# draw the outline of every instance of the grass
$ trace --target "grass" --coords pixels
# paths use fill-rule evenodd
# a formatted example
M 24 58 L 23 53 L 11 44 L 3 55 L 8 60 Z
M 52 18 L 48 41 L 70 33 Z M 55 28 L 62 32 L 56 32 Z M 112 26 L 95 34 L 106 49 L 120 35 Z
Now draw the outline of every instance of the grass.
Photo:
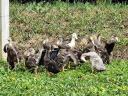
M 128 74 L 127 76 L 128 68 L 128 61 L 118 60 L 117 61 L 113 61 L 111 64 L 106 66 L 107 67 L 107 71 L 99 73 L 92 74 L 91 71 L 90 65 L 88 64 L 82 64 L 84 65 L 78 67 L 75 69 L 71 69 L 64 72 L 62 72 L 54 76 L 50 77 L 47 75 L 45 71 L 40 72 L 38 75 L 35 75 L 30 73 L 26 71 L 20 71 L 20 68 L 15 71 L 6 72 L 8 71 L 2 66 L 6 63 L 4 62 L 0 62 L 1 67 L 0 68 L 0 95 L 3 96 L 20 96 L 18 95 L 27 96 L 34 96 L 32 95 L 41 96 L 87 96 L 126 96 L 128 95 L 127 90 L 128 92 Z
M 32 74 L 27 71 L 23 70 L 20 65 L 16 71 L 7 71 L 5 67 L 6 62 L 0 61 L 0 96 L 17 96 L 21 95 L 26 96 L 31 96 L 35 95 L 40 96 L 128 96 L 128 74 L 127 76 L 128 69 L 128 61 L 123 59 L 127 59 L 128 49 L 127 50 L 128 43 L 128 39 L 126 35 L 124 35 L 128 29 L 128 5 L 114 4 L 116 5 L 108 4 L 92 5 L 88 3 L 84 4 L 79 3 L 74 5 L 70 4 L 58 2 L 54 4 L 32 3 L 24 4 L 22 5 L 18 3 L 10 3 L 10 30 L 12 39 L 27 49 L 28 45 L 26 44 L 32 43 L 32 47 L 37 47 L 47 35 L 54 37 L 61 35 L 65 37 L 69 35 L 74 32 L 78 33 L 80 37 L 87 34 L 96 33 L 101 33 L 105 38 L 109 38 L 112 34 L 116 34 L 120 38 L 120 42 L 118 42 L 114 50 L 114 54 L 115 58 L 110 65 L 106 65 L 107 71 L 99 73 L 92 74 L 91 69 L 89 64 L 84 64 L 81 66 L 76 67 L 78 68 L 68 70 L 64 72 L 60 72 L 59 74 L 49 77 L 44 70 L 37 75 Z M 117 60 L 119 58 L 122 60 Z
M 114 54 L 118 57 L 124 58 L 128 59 L 128 55 L 127 57 L 128 52 L 127 50 L 128 40 L 127 36 L 123 35 L 127 32 L 128 28 L 128 5 L 120 4 L 114 4 L 116 5 L 109 4 L 105 4 L 93 5 L 88 3 L 84 4 L 80 3 L 76 4 L 70 4 L 61 2 L 57 2 L 54 4 L 32 3 L 22 4 L 24 5 L 17 3 L 11 3 L 10 6 L 10 29 L 11 35 L 14 40 L 15 41 L 23 46 L 24 48 L 28 46 L 28 42 L 33 44 L 31 46 L 35 48 L 36 47 L 41 44 L 42 40 L 46 38 L 46 35 L 51 36 L 56 38 L 56 36 L 61 35 L 64 37 L 69 37 L 71 33 L 76 32 L 80 36 L 82 36 L 93 33 L 99 33 L 106 38 L 109 38 L 112 34 L 116 34 L 119 37 L 120 41 L 116 46 Z M 124 49 L 123 51 L 121 50 Z

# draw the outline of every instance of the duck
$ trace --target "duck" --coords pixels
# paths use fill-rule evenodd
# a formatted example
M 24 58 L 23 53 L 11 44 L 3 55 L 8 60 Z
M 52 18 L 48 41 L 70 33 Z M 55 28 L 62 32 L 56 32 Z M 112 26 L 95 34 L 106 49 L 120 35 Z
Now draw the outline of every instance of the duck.
M 33 73 L 37 74 L 38 66 L 41 55 L 42 55 L 40 51 L 37 53 L 36 52 L 34 48 L 30 48 L 26 51 L 25 51 L 24 55 L 25 61 L 25 65 L 26 69 Z
M 97 35 L 98 34 L 91 36 L 90 39 L 92 43 L 93 47 L 92 50 L 93 48 L 93 52 L 94 50 L 98 55 L 99 53 L 99 55 L 102 59 L 104 64 L 109 64 L 110 62 L 110 58 L 106 48 L 105 49 L 106 43 L 107 40 L 99 34 Z
M 82 58 L 80 58 L 83 53 L 88 52 L 93 49 L 93 45 L 89 37 L 87 36 L 89 35 L 87 35 L 83 37 L 79 39 L 79 40 L 74 50 L 73 48 L 72 51 L 74 54 L 76 58 L 79 63 L 85 63 L 80 59 Z M 86 59 L 89 59 L 87 56 Z
M 66 40 L 65 41 L 62 37 L 58 40 L 57 44 L 60 48 L 65 49 L 69 49 L 73 50 L 76 46 L 76 41 L 78 38 L 76 33 L 72 33 L 71 37 L 72 35 L 71 40 L 72 41 Z
M 104 64 L 110 64 L 110 56 L 112 60 L 112 55 L 111 57 L 112 53 L 113 49 L 114 49 L 115 45 L 119 40 L 117 36 L 115 35 L 113 35 L 109 38 L 111 39 L 104 39 L 106 38 L 99 36 L 101 35 L 98 35 L 95 40 L 95 43 L 93 38 L 92 40 L 91 38 L 92 42 L 94 42 L 93 45 L 98 48 L 94 48 L 98 50 L 95 50 L 101 57 L 103 60 Z
M 64 71 L 65 66 L 67 65 L 70 58 L 74 61 L 74 64 L 78 64 L 77 63 L 76 59 L 75 59 L 73 54 L 69 51 L 65 49 L 57 48 L 51 47 L 53 46 L 48 46 L 46 50 L 46 52 L 44 58 L 44 62 L 45 68 L 46 68 L 48 72 L 50 72 L 54 74 L 56 74 L 62 71 Z
M 78 38 L 76 33 L 73 33 L 72 36 L 70 43 L 66 44 L 72 49 L 74 49 L 76 45 L 76 41 Z
M 16 63 L 19 64 L 19 62 L 22 58 L 22 54 L 21 54 L 19 49 L 17 45 L 12 41 L 11 37 L 8 38 L 8 43 L 5 44 L 3 50 L 6 54 L 7 52 L 7 59 L 8 65 L 8 69 L 12 69 L 10 70 L 16 69 Z
M 91 52 L 83 53 L 81 56 L 81 60 L 84 60 L 82 61 L 87 62 L 85 59 L 86 56 L 89 56 L 90 58 L 91 66 L 92 72 L 93 74 L 94 70 L 101 71 L 99 72 L 107 70 L 106 69 L 106 68 L 101 57 L 94 51 L 89 51 Z
M 51 41 L 49 41 L 49 38 L 47 38 L 43 41 L 43 46 L 37 50 L 41 52 L 39 52 L 40 53 L 40 55 L 38 60 L 38 64 L 40 67 L 41 65 L 44 66 L 44 56 L 45 56 L 46 52 L 47 49 L 51 48 L 56 50 L 51 50 L 56 52 L 56 55 L 58 53 L 59 50 L 58 50 L 58 47 L 55 42 L 51 42 Z M 54 57 L 55 56 L 55 54 L 52 53 L 49 53 L 52 54 L 49 56 Z M 58 51 L 57 50 L 58 50 Z
M 42 48 L 41 50 L 40 48 L 40 55 L 38 61 L 38 65 L 40 66 L 44 66 L 44 58 L 46 51 L 46 50 Z
M 49 47 L 51 46 L 47 47 L 46 52 L 44 56 L 44 65 L 48 73 L 51 73 L 56 74 L 60 72 L 61 71 L 61 67 L 60 69 L 61 65 L 59 68 L 59 64 L 58 66 L 56 60 L 55 62 L 53 58 L 50 58 L 51 51 L 51 47 Z
M 115 45 L 119 40 L 119 39 L 116 35 L 112 35 L 110 39 L 106 42 L 105 46 L 105 50 L 106 49 L 108 54 L 111 55 L 112 52 L 115 46 Z

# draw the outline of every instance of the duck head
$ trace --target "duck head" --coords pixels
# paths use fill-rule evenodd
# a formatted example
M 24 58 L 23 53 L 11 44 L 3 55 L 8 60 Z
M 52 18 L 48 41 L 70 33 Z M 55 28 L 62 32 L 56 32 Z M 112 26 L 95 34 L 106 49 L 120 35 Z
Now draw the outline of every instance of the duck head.
M 72 38 L 77 39 L 78 39 L 77 35 L 78 34 L 74 33 L 72 34 Z

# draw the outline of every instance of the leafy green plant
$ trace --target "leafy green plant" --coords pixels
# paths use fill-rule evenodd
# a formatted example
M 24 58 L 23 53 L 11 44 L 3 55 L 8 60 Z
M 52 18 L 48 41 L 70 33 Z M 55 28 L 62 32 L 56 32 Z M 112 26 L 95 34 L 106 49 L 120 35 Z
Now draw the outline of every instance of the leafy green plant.
M 113 95 L 127 95 L 128 88 L 127 79 L 128 77 L 126 73 L 127 73 L 128 69 L 127 70 L 128 64 L 127 66 L 128 61 L 120 60 L 114 60 L 111 64 L 106 66 L 107 67 L 107 71 L 98 73 L 91 73 L 91 69 L 89 64 L 84 64 L 81 66 L 76 67 L 78 68 L 72 69 L 68 69 L 67 71 L 58 73 L 58 74 L 51 77 L 48 76 L 45 71 L 40 72 L 36 75 L 30 73 L 24 70 L 25 71 L 22 71 L 18 69 L 15 71 L 9 71 L 9 72 L 3 67 L 5 64 L 5 62 L 0 62 L 0 86 L 1 92 L 0 90 L 0 95 L 13 95 L 13 96 L 17 95 L 21 95 L 25 96 L 30 95 L 41 95 L 46 96 L 46 95 L 50 96 L 52 95 L 61 96 L 70 95 L 75 96 L 75 95 L 79 96 L 88 95 L 92 95 L 96 96 L 98 95 L 102 96 Z

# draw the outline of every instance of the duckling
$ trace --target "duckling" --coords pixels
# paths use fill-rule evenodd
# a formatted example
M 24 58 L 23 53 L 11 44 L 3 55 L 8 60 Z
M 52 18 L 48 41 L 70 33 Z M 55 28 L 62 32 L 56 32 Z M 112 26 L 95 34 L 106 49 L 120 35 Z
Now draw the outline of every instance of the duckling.
M 19 50 L 16 44 L 12 41 L 11 37 L 9 37 L 8 42 L 8 43 L 4 45 L 4 49 L 3 50 L 6 54 L 7 52 L 7 59 L 8 65 L 8 69 L 11 69 L 12 70 L 16 68 L 16 63 L 19 63 L 19 60 L 21 60 L 21 55 Z

